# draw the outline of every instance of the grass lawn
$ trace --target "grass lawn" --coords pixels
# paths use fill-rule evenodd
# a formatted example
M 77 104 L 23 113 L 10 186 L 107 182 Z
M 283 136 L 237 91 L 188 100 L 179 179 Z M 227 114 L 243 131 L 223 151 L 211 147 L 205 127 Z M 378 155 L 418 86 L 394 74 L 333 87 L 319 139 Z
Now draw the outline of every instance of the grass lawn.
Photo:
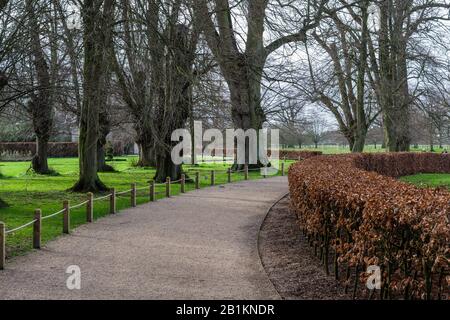
M 9 230 L 22 225 L 32 220 L 35 209 L 41 209 L 44 217 L 62 209 L 63 200 L 69 200 L 72 206 L 85 201 L 87 195 L 68 192 L 67 191 L 78 179 L 78 158 L 68 159 L 49 159 L 49 166 L 59 174 L 55 176 L 45 176 L 28 173 L 30 162 L 0 162 L 0 198 L 8 203 L 9 207 L 0 209 L 0 221 L 4 222 Z M 110 163 L 117 172 L 100 174 L 101 179 L 108 187 L 115 187 L 118 192 L 130 189 L 132 183 L 137 183 L 138 188 L 148 186 L 155 173 L 154 168 L 138 168 L 131 165 L 136 161 L 136 157 L 124 157 Z M 9 257 L 23 253 L 31 249 L 32 233 L 32 226 L 7 236 L 7 252 Z M 43 221 L 42 234 L 42 244 L 62 234 L 62 215 L 47 220 Z M 206 187 L 210 185 L 210 170 L 226 170 L 230 165 L 209 163 L 196 166 L 184 166 L 184 170 L 201 170 L 201 187 Z M 71 211 L 71 223 L 72 229 L 86 222 L 85 207 Z M 109 200 L 95 202 L 94 218 L 97 219 L 108 214 L 109 210 Z M 117 198 L 117 210 L 130 207 L 130 198 L 128 194 Z M 143 190 L 138 192 L 137 201 L 139 205 L 148 201 L 148 190 Z M 223 184 L 227 182 L 227 173 L 216 173 L 216 184 Z M 233 181 L 244 180 L 244 173 L 232 174 Z M 172 193 L 176 195 L 180 193 L 180 186 L 177 184 L 172 186 Z M 254 179 L 262 178 L 258 172 L 251 172 L 249 177 Z M 193 182 L 186 184 L 187 191 L 195 189 Z M 164 186 L 159 186 L 156 191 L 164 193 Z M 157 198 L 164 197 L 160 193 Z M 291 164 L 293 162 L 288 162 L 286 167 Z M 195 178 L 192 173 L 191 178 Z
M 403 177 L 400 179 L 403 181 L 414 184 L 414 185 L 425 188 L 434 187 L 445 187 L 449 189 L 450 191 L 450 174 L 436 174 L 430 173 L 432 174 L 419 174 L 411 176 Z

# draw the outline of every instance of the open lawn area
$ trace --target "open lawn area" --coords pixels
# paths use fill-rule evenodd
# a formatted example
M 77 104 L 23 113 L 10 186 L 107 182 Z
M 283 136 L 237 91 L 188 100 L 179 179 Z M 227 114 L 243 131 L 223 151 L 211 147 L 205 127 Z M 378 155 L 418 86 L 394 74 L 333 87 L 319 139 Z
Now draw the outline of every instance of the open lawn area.
M 78 179 L 78 158 L 69 159 L 49 159 L 49 166 L 59 174 L 54 176 L 45 176 L 33 174 L 29 170 L 30 162 L 0 162 L 0 198 L 8 203 L 9 207 L 0 209 L 0 221 L 4 222 L 9 230 L 22 225 L 32 220 L 35 209 L 41 209 L 44 217 L 62 209 L 63 200 L 69 200 L 72 206 L 85 201 L 86 194 L 71 193 L 67 191 Z M 137 183 L 138 188 L 148 186 L 155 173 L 154 168 L 146 168 L 134 167 L 137 157 L 124 157 L 108 163 L 118 172 L 108 173 L 100 173 L 101 180 L 109 187 L 114 187 L 118 192 L 130 189 L 131 183 Z M 7 237 L 7 251 L 9 256 L 21 254 L 31 249 L 32 245 L 32 225 Z M 200 179 L 201 187 L 206 187 L 210 185 L 210 170 L 226 171 L 229 165 L 208 163 L 197 166 L 183 166 L 190 178 L 194 178 L 194 174 L 189 175 L 189 171 L 196 170 L 201 171 Z M 62 217 L 60 216 L 43 221 L 42 244 L 62 234 Z M 71 223 L 73 228 L 86 222 L 85 207 L 71 211 Z M 96 219 L 109 213 L 109 199 L 101 201 L 95 202 L 94 218 Z M 130 195 L 126 194 L 117 198 L 117 210 L 130 207 Z M 137 204 L 149 201 L 149 191 L 145 189 L 138 192 L 137 197 Z M 222 184 L 227 182 L 227 173 L 216 173 L 216 184 Z M 232 177 L 233 181 L 244 180 L 244 173 L 233 173 Z M 181 185 L 175 184 L 171 187 L 174 195 L 179 194 Z M 259 172 L 250 172 L 250 178 L 255 179 L 261 178 Z M 195 188 L 194 183 L 190 182 L 185 186 L 188 191 Z M 156 189 L 156 193 L 164 193 L 164 186 L 160 186 Z M 166 195 L 157 194 L 158 199 Z M 292 163 L 288 162 L 286 168 Z
M 411 176 L 403 177 L 400 179 L 403 181 L 411 183 L 417 186 L 426 188 L 433 187 L 445 187 L 449 189 L 450 191 L 450 174 L 437 174 L 431 173 L 429 174 L 419 174 Z

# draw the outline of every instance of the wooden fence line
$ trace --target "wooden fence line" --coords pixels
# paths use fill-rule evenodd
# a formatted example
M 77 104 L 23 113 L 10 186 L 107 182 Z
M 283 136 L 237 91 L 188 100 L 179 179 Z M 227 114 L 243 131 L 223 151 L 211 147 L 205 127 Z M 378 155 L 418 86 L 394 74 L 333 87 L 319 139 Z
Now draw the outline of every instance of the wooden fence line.
M 62 234 L 70 234 L 71 226 L 71 210 L 77 209 L 86 206 L 86 222 L 90 223 L 94 222 L 94 202 L 106 199 L 109 199 L 109 214 L 117 214 L 117 196 L 121 195 L 130 194 L 130 201 L 131 207 L 137 207 L 137 191 L 142 189 L 137 189 L 137 184 L 133 183 L 130 190 L 119 192 L 114 188 L 111 189 L 111 193 L 102 197 L 94 198 L 94 194 L 90 192 L 86 194 L 87 200 L 81 203 L 71 207 L 68 200 L 63 200 L 63 209 L 60 211 L 44 217 L 43 218 L 41 209 L 36 209 L 34 213 L 34 220 L 12 230 L 7 230 L 5 223 L 0 222 L 0 270 L 4 270 L 6 257 L 6 239 L 7 235 L 18 231 L 32 225 L 33 227 L 33 237 L 32 241 L 34 249 L 40 249 L 42 244 L 42 221 L 55 216 L 62 214 L 63 225 L 62 230 Z M 182 173 L 180 181 L 171 181 L 170 177 L 167 178 L 165 183 L 156 184 L 154 180 L 150 181 L 149 190 L 149 201 L 153 202 L 157 201 L 156 194 L 165 194 L 168 199 L 172 196 L 171 185 L 180 183 L 180 191 L 182 194 L 186 193 L 186 180 L 194 181 L 195 189 L 200 189 L 200 171 L 196 171 L 194 180 L 190 179 L 186 179 L 186 175 Z M 227 174 L 227 182 L 231 183 L 233 170 L 229 167 L 226 171 L 214 170 L 210 172 L 211 176 L 210 185 L 215 187 L 216 183 L 216 173 L 221 172 Z M 249 180 L 249 166 L 245 165 L 244 170 L 234 172 L 239 174 L 243 172 L 245 180 Z M 165 186 L 165 192 L 156 193 L 156 186 Z M 285 174 L 285 165 L 283 162 L 281 172 L 284 177 Z

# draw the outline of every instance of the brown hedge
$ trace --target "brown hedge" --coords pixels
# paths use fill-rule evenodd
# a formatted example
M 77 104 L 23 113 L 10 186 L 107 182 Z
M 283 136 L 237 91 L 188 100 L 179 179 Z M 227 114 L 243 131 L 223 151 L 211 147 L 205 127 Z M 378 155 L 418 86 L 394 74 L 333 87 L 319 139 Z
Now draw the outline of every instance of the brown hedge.
M 48 151 L 50 157 L 78 157 L 78 143 L 74 142 L 50 142 Z M 21 155 L 25 155 L 29 154 L 34 155 L 36 152 L 36 142 L 13 142 L 11 143 L 0 143 L 0 153 L 11 153 L 9 154 L 17 153 Z
M 440 299 L 450 294 L 449 288 L 450 282 L 449 268 L 450 248 L 450 192 L 440 189 L 421 189 L 393 178 L 416 173 L 450 173 L 450 155 L 406 153 L 403 154 L 369 154 L 326 156 L 316 157 L 293 165 L 289 172 L 289 182 L 292 205 L 298 216 L 300 225 L 311 244 L 318 250 L 327 271 L 329 267 L 329 258 L 334 264 L 334 271 L 337 278 L 343 280 L 348 285 L 351 271 L 363 286 L 367 277 L 365 271 L 369 265 L 381 266 L 383 286 L 379 294 L 379 298 L 403 298 Z
M 296 160 L 303 160 L 322 155 L 322 152 L 316 151 L 297 151 L 281 150 L 279 153 L 279 158 L 281 159 Z

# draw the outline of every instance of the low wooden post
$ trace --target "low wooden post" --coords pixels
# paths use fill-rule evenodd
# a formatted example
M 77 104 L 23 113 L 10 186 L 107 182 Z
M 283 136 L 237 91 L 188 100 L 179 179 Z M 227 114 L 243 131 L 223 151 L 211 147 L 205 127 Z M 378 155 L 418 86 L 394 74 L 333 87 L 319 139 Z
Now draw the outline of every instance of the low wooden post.
M 228 183 L 231 183 L 232 181 L 232 175 L 231 177 L 232 169 L 230 168 L 229 167 L 227 171 L 228 179 Z
M 169 177 L 167 177 L 166 182 L 166 197 L 168 197 L 168 199 L 171 195 L 171 178 Z
M 246 164 L 244 168 L 245 174 L 245 180 L 249 180 L 249 166 Z
M 88 223 L 92 223 L 94 219 L 93 220 L 94 203 L 93 198 L 94 200 L 94 194 L 90 192 L 87 195 L 86 215 L 86 220 Z
M 116 209 L 116 189 L 114 188 L 111 189 L 110 202 L 110 214 L 116 214 L 117 210 Z
M 2 222 L 0 222 L 0 270 L 4 270 L 5 264 L 6 252 L 5 248 L 6 244 L 6 231 L 5 224 Z
M 136 207 L 137 205 L 136 195 L 137 195 L 136 187 L 136 183 L 132 183 L 134 184 L 131 184 L 131 207 Z
M 149 196 L 149 200 L 152 202 L 156 201 L 157 199 L 156 197 L 155 182 L 153 179 L 150 184 Z
M 64 212 L 63 213 L 63 234 L 69 234 L 70 232 L 70 202 L 67 200 L 66 199 L 63 203 Z
M 40 249 L 41 247 L 41 236 L 42 216 L 42 212 L 40 209 L 36 209 L 35 211 L 34 218 L 36 220 L 33 225 L 33 248 L 36 249 Z
M 215 184 L 215 172 L 213 169 L 211 172 L 211 186 L 214 186 Z
M 186 193 L 185 186 L 186 180 L 186 176 L 187 175 L 183 174 L 181 176 L 181 193 Z
M 195 183 L 195 185 L 196 189 L 200 189 L 200 172 L 196 172 Z
M 281 172 L 282 176 L 285 176 L 285 164 L 283 161 L 281 164 Z

